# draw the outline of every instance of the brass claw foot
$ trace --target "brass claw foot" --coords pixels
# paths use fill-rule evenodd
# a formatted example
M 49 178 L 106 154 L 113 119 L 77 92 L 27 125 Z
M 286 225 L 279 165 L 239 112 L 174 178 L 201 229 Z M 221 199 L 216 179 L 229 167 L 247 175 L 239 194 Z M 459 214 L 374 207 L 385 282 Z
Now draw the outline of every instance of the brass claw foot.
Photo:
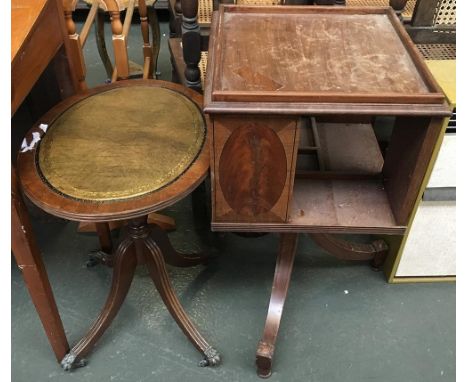
M 218 351 L 212 347 L 210 345 L 204 352 L 205 356 L 203 360 L 199 362 L 199 366 L 201 367 L 214 366 L 219 365 L 221 362 L 221 357 Z
M 70 371 L 73 369 L 86 366 L 87 365 L 87 361 L 85 359 L 81 359 L 77 360 L 76 358 L 77 356 L 74 352 L 70 352 L 65 355 L 61 362 L 61 367 L 62 367 L 64 371 Z

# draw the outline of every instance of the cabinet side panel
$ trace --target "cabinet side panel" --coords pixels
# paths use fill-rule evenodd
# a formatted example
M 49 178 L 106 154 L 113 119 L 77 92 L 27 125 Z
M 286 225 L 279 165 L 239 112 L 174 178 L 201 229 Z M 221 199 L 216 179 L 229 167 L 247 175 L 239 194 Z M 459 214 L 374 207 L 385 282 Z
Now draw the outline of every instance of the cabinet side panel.
M 290 191 L 291 174 L 294 158 L 296 127 L 297 122 L 295 118 L 255 116 L 219 116 L 214 120 L 214 155 L 215 221 L 244 222 L 285 222 L 287 217 L 287 208 Z
M 408 221 L 421 189 L 428 165 L 432 156 L 441 130 L 443 126 L 443 118 L 436 118 L 401 117 L 396 120 L 389 146 L 385 158 L 383 170 L 385 187 L 396 221 L 397 225 L 408 225 Z

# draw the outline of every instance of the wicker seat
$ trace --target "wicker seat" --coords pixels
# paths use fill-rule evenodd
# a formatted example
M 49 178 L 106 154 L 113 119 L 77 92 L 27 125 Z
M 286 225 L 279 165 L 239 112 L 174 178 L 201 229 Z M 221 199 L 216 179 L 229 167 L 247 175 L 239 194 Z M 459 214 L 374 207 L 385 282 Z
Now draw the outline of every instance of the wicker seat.
M 211 25 L 211 21 L 213 9 L 213 0 L 199 0 L 198 7 L 198 22 L 201 27 Z
M 386 0 L 347 0 L 346 3 L 347 6 L 388 6 L 390 1 Z M 416 0 L 408 0 L 405 7 L 402 12 L 403 19 L 410 20 L 413 14 L 415 8 Z
M 456 44 L 417 44 L 418 49 L 426 60 L 456 60 Z
M 212 14 L 213 10 L 213 0 L 199 0 L 198 5 L 198 22 L 201 27 L 205 27 L 211 25 Z M 282 0 L 238 0 L 233 2 L 240 5 L 255 5 L 259 6 L 264 5 L 264 6 L 279 5 L 282 3 Z
M 437 6 L 435 14 L 434 12 L 433 23 L 435 25 L 456 25 L 456 0 L 439 0 Z
M 213 0 L 199 0 L 198 9 L 198 22 L 201 27 L 208 26 L 211 24 L 211 20 L 213 9 Z M 346 6 L 389 6 L 389 1 L 387 0 L 346 0 Z M 283 2 L 280 0 L 238 0 L 234 3 L 241 5 L 279 5 Z M 402 17 L 407 20 L 411 19 L 415 6 L 417 0 L 408 0 L 408 1 L 402 13 Z

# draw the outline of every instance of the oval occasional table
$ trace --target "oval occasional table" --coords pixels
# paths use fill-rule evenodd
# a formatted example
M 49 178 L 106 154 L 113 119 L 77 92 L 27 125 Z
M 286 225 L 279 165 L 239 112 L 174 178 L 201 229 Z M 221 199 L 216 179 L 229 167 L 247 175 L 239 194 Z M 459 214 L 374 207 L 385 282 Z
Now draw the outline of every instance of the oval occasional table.
M 202 100 L 200 95 L 179 85 L 156 80 L 131 80 L 98 87 L 67 99 L 52 109 L 27 133 L 18 156 L 18 173 L 24 193 L 36 205 L 50 214 L 73 221 L 106 222 L 116 220 L 127 220 L 125 237 L 115 251 L 112 285 L 106 302 L 100 314 L 87 333 L 62 360 L 62 366 L 66 371 L 85 364 L 84 358 L 91 350 L 115 317 L 129 290 L 137 264 L 145 264 L 158 291 L 172 316 L 193 345 L 204 355 L 201 366 L 217 365 L 220 361 L 220 355 L 200 334 L 182 307 L 171 285 L 165 263 L 177 266 L 192 266 L 206 261 L 206 256 L 185 256 L 174 250 L 165 232 L 157 227 L 150 228 L 145 220 L 148 214 L 169 206 L 191 193 L 207 176 L 209 165 L 209 150 L 206 137 L 206 118 L 201 111 Z

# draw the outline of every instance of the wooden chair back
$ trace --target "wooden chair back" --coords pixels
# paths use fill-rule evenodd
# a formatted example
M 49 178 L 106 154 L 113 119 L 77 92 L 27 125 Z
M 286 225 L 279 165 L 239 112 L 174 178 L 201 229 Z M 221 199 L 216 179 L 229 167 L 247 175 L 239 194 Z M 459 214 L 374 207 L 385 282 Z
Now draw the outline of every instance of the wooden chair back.
M 122 79 L 128 78 L 130 74 L 130 68 L 127 48 L 129 32 L 136 1 L 138 5 L 143 43 L 142 47 L 144 59 L 143 78 L 151 78 L 154 71 L 154 67 L 152 51 L 149 35 L 149 27 L 145 0 L 93 0 L 91 7 L 80 33 L 77 33 L 75 24 L 72 17 L 74 11 L 75 11 L 78 0 L 63 0 L 64 14 L 71 47 L 71 57 L 81 89 L 84 90 L 87 88 L 85 80 L 86 76 L 86 68 L 83 51 L 91 26 L 95 19 L 99 6 L 110 14 L 112 37 L 115 62 L 112 78 L 112 82 Z M 123 24 L 121 20 L 121 11 L 125 9 L 125 14 Z
M 406 28 L 415 43 L 424 43 L 455 44 L 456 40 L 456 0 L 418 0 L 416 4 L 410 25 Z
M 85 22 L 79 34 L 77 33 L 76 26 L 73 20 L 72 15 L 76 7 L 78 0 L 63 0 L 63 5 L 65 21 L 70 43 L 70 58 L 81 89 L 84 90 L 87 88 L 85 80 L 86 76 L 86 67 L 83 54 L 83 49 L 89 34 L 90 29 L 98 9 L 98 0 L 94 0 Z

